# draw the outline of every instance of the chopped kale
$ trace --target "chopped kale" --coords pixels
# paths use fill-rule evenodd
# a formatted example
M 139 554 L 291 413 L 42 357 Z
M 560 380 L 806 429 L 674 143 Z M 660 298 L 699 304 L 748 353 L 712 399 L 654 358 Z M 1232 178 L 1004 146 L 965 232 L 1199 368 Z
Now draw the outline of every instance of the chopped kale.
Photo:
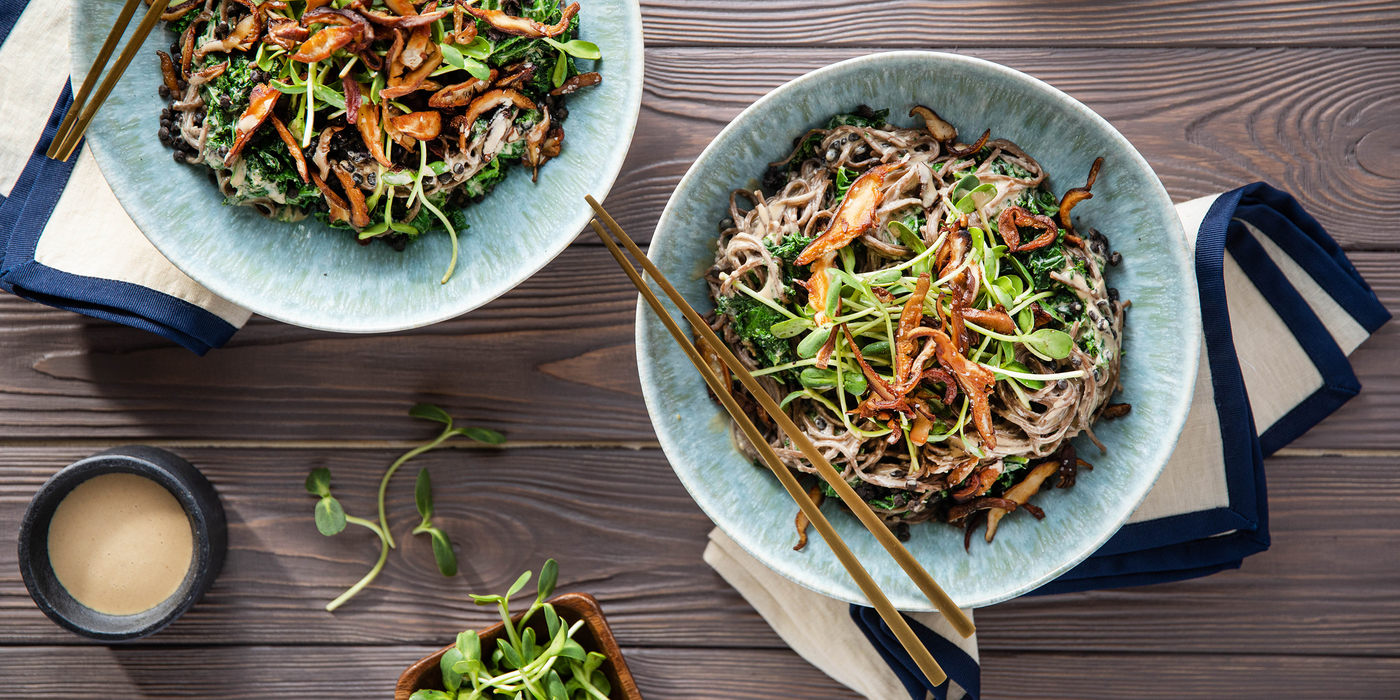
M 835 197 L 833 202 L 839 202 L 843 200 L 851 185 L 858 177 L 857 173 L 843 167 L 838 170 L 835 180 Z
M 812 239 L 794 232 L 786 235 L 777 243 L 769 242 L 765 245 L 773 256 L 784 261 L 790 267 L 803 250 L 811 243 Z
M 1035 214 L 1053 217 L 1058 214 L 1059 208 L 1058 202 L 1053 195 L 1042 187 L 1031 189 L 1023 190 L 1014 204 L 1023 207 Z
M 770 330 L 773 325 L 787 319 L 782 314 L 742 293 L 726 297 L 718 297 L 717 304 L 720 312 L 730 317 L 731 327 L 746 344 L 763 366 L 769 367 L 793 361 L 793 353 L 790 341 L 774 336 Z
M 886 125 L 889 114 L 889 109 L 874 111 L 862 104 L 852 113 L 834 115 L 828 122 L 827 129 L 832 129 L 842 126 L 849 126 L 873 128 L 878 128 Z
M 853 478 L 847 482 L 860 498 L 872 507 L 887 510 L 891 510 L 902 506 L 908 501 L 909 495 L 907 491 L 887 488 L 872 484 L 858 478 Z M 824 496 L 831 498 L 838 498 L 836 491 L 824 481 L 820 481 L 818 485 Z
M 1018 178 L 1030 178 L 1032 175 L 1029 171 L 1017 164 L 1010 162 L 1004 158 L 998 158 L 990 167 L 990 172 L 1000 175 Z
M 229 54 L 229 67 L 218 77 L 206 84 L 202 91 L 207 110 L 206 121 L 210 125 L 208 139 L 211 151 L 232 147 L 236 137 L 235 131 L 237 121 L 248 105 L 249 96 L 256 82 L 252 77 L 257 65 L 246 55 Z M 229 101 L 227 109 L 223 106 L 222 97 L 227 97 Z
M 1048 246 L 1033 250 L 1027 253 L 1017 253 L 1023 263 L 1032 276 L 1035 289 L 1049 289 L 1055 282 L 1049 276 L 1051 272 L 1058 271 L 1063 268 L 1066 262 L 1062 241 L 1058 237 L 1055 242 Z
M 828 122 L 825 128 L 829 130 L 842 126 L 853 126 L 877 128 L 885 125 L 889 114 L 889 109 L 875 111 L 864 105 L 860 105 L 854 112 L 850 113 L 834 115 Z M 799 164 L 804 161 L 818 156 L 817 151 L 825 135 L 817 133 L 799 137 L 800 141 L 795 141 L 794 146 L 796 154 L 789 164 Z
M 460 186 L 462 192 L 469 197 L 478 197 L 486 195 L 493 190 L 496 185 L 506 177 L 508 168 L 502 156 L 498 156 Z
M 309 208 L 321 200 L 321 194 L 318 188 L 313 184 L 302 182 L 296 167 L 296 163 L 286 145 L 279 139 L 274 139 L 266 145 L 255 149 L 249 149 L 245 155 L 246 172 L 248 176 L 257 178 L 280 191 L 285 197 L 287 204 L 301 208 Z M 250 188 L 244 191 L 251 196 L 261 196 L 270 193 L 268 188 Z

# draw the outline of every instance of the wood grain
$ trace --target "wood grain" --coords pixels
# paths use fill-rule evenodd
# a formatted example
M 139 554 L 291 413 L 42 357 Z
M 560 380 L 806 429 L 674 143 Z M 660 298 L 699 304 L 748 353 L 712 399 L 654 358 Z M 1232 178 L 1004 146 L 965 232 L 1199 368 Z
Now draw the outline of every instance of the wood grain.
M 1144 156 L 1177 202 L 1264 180 L 1291 193 L 1348 249 L 1400 249 L 1394 223 L 1400 215 L 1400 84 L 1400 51 L 1319 49 L 1001 50 L 958 50 L 1024 71 L 1053 85 L 1095 110 L 1126 136 Z M 625 172 L 606 204 L 633 237 L 649 236 L 670 193 L 696 156 L 738 112 L 775 87 L 819 67 L 864 54 L 870 50 L 656 49 L 648 50 L 646 96 L 632 151 L 649 155 L 645 167 Z M 773 160 L 787 156 L 787 143 L 774 143 Z M 716 80 L 716 65 L 725 66 L 723 80 Z
M 227 346 L 201 358 L 145 332 L 2 296 L 0 300 L 0 442 L 88 439 L 103 441 L 182 440 L 241 440 L 263 445 L 302 440 L 419 440 L 433 432 L 431 426 L 406 414 L 416 401 L 438 402 L 466 423 L 498 428 L 514 440 L 575 441 L 653 441 L 655 437 L 639 391 L 633 343 L 636 294 L 602 246 L 575 245 L 522 286 L 467 316 L 427 328 L 390 335 L 334 335 L 256 319 Z M 1362 394 L 1295 444 L 1307 448 L 1400 449 L 1400 378 L 1400 327 L 1390 324 L 1352 355 L 1352 363 L 1365 388 Z M 1400 252 L 1353 252 L 1352 259 L 1393 313 L 1400 314 Z
M 321 607 L 367 571 L 377 551 L 371 535 L 353 530 L 330 539 L 317 534 L 310 515 L 314 501 L 301 490 L 304 473 L 314 465 L 332 468 L 334 491 L 350 513 L 372 517 L 378 476 L 396 453 L 387 450 L 180 450 L 209 476 L 220 492 L 231 522 L 228 562 L 206 599 L 172 627 L 142 644 L 225 644 L 441 645 L 459 630 L 491 624 L 491 611 L 471 605 L 467 592 L 493 592 L 552 555 L 561 561 L 560 591 L 584 591 L 599 598 L 621 645 L 663 647 L 782 647 L 782 642 L 737 594 L 700 560 L 710 523 L 690 499 L 658 450 L 512 450 L 496 452 L 436 452 L 413 462 L 390 488 L 391 526 L 403 541 L 377 582 L 332 616 Z M 1400 656 L 1400 558 L 1382 556 L 1400 536 L 1400 478 L 1391 459 L 1285 458 L 1267 463 L 1274 548 L 1247 560 L 1242 570 L 1176 584 L 1011 601 L 978 612 L 980 642 L 984 650 L 1228 654 L 1247 648 L 1251 653 Z M 87 452 L 54 448 L 10 448 L 0 452 L 0 535 L 11 542 L 29 497 L 53 471 Z M 19 580 L 13 547 L 0 548 L 0 645 L 81 643 L 38 613 Z M 417 520 L 411 501 L 413 474 L 420 465 L 432 470 L 438 523 L 457 543 L 462 574 L 449 580 L 436 573 L 428 543 L 407 533 Z M 1075 488 L 1093 488 L 1092 477 Z
M 153 700 L 223 697 L 251 698 L 332 697 L 350 700 L 389 698 L 398 672 L 434 648 L 423 646 L 398 646 L 335 648 L 292 646 L 153 649 L 122 647 L 35 647 L 6 650 L 6 663 L 0 666 L 0 700 L 71 695 L 78 688 L 102 687 L 105 697 L 138 697 Z M 982 695 L 989 700 L 1025 698 L 1035 700 L 1077 700 L 1218 699 L 1226 688 L 1231 700 L 1272 700 L 1295 697 L 1339 699 L 1390 698 L 1400 677 L 1400 660 L 1353 657 L 1262 656 L 1226 654 L 1187 658 L 1164 654 L 982 653 Z M 624 654 L 647 700 L 855 700 L 861 697 L 832 680 L 787 649 L 678 649 L 626 648 Z
M 1251 0 L 1227 3 L 1195 1 L 1100 3 L 1084 1 L 1044 3 L 987 0 L 953 3 L 936 3 L 907 0 L 852 4 L 835 0 L 742 2 L 733 0 L 700 3 L 670 0 L 642 3 L 648 46 L 689 45 L 730 46 L 867 46 L 913 48 L 980 46 L 1010 47 L 1273 46 L 1400 46 L 1400 8 L 1383 0 L 1328 2 L 1321 0 Z

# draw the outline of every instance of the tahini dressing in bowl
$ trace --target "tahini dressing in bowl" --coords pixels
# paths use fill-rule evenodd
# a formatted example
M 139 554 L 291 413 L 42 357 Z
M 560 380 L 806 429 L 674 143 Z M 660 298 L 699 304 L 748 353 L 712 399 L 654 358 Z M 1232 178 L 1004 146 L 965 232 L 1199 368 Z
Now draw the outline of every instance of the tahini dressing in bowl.
M 57 579 L 74 599 L 97 612 L 115 615 L 131 615 L 153 608 L 178 591 L 193 560 L 193 536 L 189 519 L 179 502 L 167 489 L 150 479 L 135 474 L 111 473 L 96 476 L 78 485 L 59 504 L 50 523 L 48 538 L 49 559 Z

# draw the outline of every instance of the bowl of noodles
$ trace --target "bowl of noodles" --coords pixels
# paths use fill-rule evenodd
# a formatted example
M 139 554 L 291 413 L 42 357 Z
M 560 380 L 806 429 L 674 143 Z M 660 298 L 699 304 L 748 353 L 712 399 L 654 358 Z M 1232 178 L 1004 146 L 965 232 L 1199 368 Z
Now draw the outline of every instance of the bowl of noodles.
M 987 605 L 1026 593 L 1067 571 L 1109 540 L 1147 494 L 1173 450 L 1189 409 L 1199 354 L 1200 323 L 1190 248 L 1166 191 L 1131 143 L 1087 107 L 1039 80 L 980 59 L 930 52 L 894 52 L 856 58 L 819 69 L 778 88 L 749 107 L 707 147 L 678 186 L 659 222 L 648 254 L 792 418 L 962 608 Z M 831 597 L 863 603 L 861 595 L 820 537 L 809 542 L 796 508 L 649 310 L 641 306 L 636 327 L 642 389 L 661 443 L 678 477 L 713 521 L 745 550 L 786 577 Z M 930 604 L 848 512 L 832 497 L 822 508 L 897 608 L 926 611 Z M 736 382 L 731 387 L 784 462 L 818 498 L 831 490 Z
M 328 2 L 320 0 L 173 0 L 96 117 L 79 162 L 95 161 L 125 212 L 170 263 L 214 294 L 261 315 L 298 326 L 341 332 L 386 332 L 424 326 L 464 314 L 511 290 L 563 251 L 590 218 L 584 195 L 604 198 L 622 167 L 640 107 L 644 61 L 640 12 L 637 0 L 607 0 L 450 3 L 428 0 Z M 122 6 L 99 0 L 72 0 L 72 71 L 82 75 L 92 63 Z

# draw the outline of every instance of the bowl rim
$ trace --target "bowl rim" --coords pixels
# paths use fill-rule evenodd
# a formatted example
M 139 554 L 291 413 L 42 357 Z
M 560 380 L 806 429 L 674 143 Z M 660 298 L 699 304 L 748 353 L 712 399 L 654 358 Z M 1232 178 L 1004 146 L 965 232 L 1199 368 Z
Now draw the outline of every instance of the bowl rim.
M 387 333 L 421 328 L 456 318 L 488 304 L 514 289 L 549 264 L 577 239 L 593 215 L 591 210 L 581 199 L 575 214 L 564 219 L 558 225 L 559 233 L 536 259 L 536 263 L 519 266 L 512 274 L 500 276 L 506 281 L 491 292 L 474 298 L 469 303 L 443 308 L 438 312 L 403 322 L 389 322 L 373 325 L 359 324 L 354 316 L 338 318 L 334 322 L 300 319 L 265 309 L 240 298 L 238 279 L 223 279 L 216 275 L 195 274 L 178 265 L 170 256 L 171 241 L 167 240 L 163 248 L 158 236 L 150 237 L 126 204 L 127 197 L 140 201 L 140 192 L 129 191 L 124 194 L 117 188 L 112 188 L 113 193 L 136 227 L 158 252 L 181 272 L 219 298 L 271 320 L 313 330 L 356 334 Z M 630 26 L 634 29 L 628 41 L 637 47 L 636 60 L 629 62 L 622 74 L 631 88 L 628 92 L 618 144 L 626 144 L 614 149 L 598 173 L 595 198 L 603 202 L 621 173 L 633 139 L 640 112 L 644 82 L 645 53 L 643 27 L 639 0 L 618 0 L 626 6 Z M 99 130 L 93 130 L 93 137 L 86 140 L 100 171 L 110 164 L 124 164 L 122 159 L 110 151 Z M 75 71 L 79 69 L 79 22 L 71 22 L 69 33 L 72 46 L 71 59 Z M 75 9 L 85 0 L 71 0 Z M 458 265 L 471 264 L 471 260 L 459 260 Z
M 882 64 L 911 60 L 967 66 L 989 70 L 1042 92 L 1093 123 L 1130 155 L 1133 164 L 1149 174 L 1155 186 L 1151 191 L 1175 224 L 1176 238 L 1191 288 L 1196 288 L 1192 249 L 1170 196 L 1150 165 L 1126 137 L 1100 115 L 1071 96 L 1044 81 L 1016 69 L 976 57 L 939 51 L 896 50 L 875 52 L 835 62 L 800 75 L 761 96 L 732 119 L 697 156 L 672 193 L 648 244 L 648 258 L 659 263 L 657 241 L 665 242 L 675 225 L 677 196 L 700 176 L 698 166 L 716 156 L 720 144 L 734 132 L 747 128 L 746 121 L 769 104 L 784 99 L 788 92 L 822 80 L 831 73 L 857 68 L 876 69 Z M 657 322 L 638 295 L 634 336 L 642 394 L 659 442 L 677 476 L 702 511 L 739 546 L 770 569 L 804 587 L 832 598 L 858 604 L 866 604 L 827 581 L 810 577 L 800 579 L 769 561 L 768 552 L 740 533 L 729 532 L 708 505 L 697 498 L 688 476 L 675 465 L 686 453 L 659 424 L 666 411 L 653 390 L 658 381 L 649 357 L 654 353 L 647 329 Z M 997 594 L 955 602 L 961 607 L 983 607 L 1018 597 L 1054 580 L 1095 552 L 1121 529 L 1158 481 L 1184 429 L 1194 392 L 1188 390 L 1179 393 L 1169 413 L 1170 422 L 1160 427 L 1170 438 L 1159 464 L 1153 466 L 1150 482 L 1113 527 L 1106 530 L 1102 536 L 1083 543 L 1082 551 L 1047 573 Z M 1185 306 L 1185 335 L 1198 338 L 1203 334 L 1199 305 L 1188 302 Z M 1180 368 L 1184 386 L 1193 386 L 1199 370 L 1199 352 L 1187 352 Z M 912 605 L 898 605 L 902 610 L 933 611 L 931 603 L 915 591 Z
M 106 642 L 135 641 L 161 631 L 187 612 L 202 598 L 222 569 L 227 544 L 226 515 L 213 487 L 201 473 L 184 459 L 167 451 L 140 445 L 127 445 L 103 451 L 65 466 L 49 478 L 33 496 L 23 516 L 18 541 L 19 565 L 23 581 L 31 597 L 42 612 L 58 625 L 79 636 Z M 178 589 L 150 610 L 156 609 L 172 600 L 179 600 L 164 615 L 143 625 L 113 632 L 92 629 L 64 614 L 60 607 L 69 603 L 87 607 L 73 598 L 55 577 L 51 584 L 44 582 L 53 575 L 48 559 L 48 537 L 50 522 L 57 507 L 76 487 L 93 478 L 114 473 L 128 473 L 147 478 L 165 488 L 181 505 L 189 521 L 193 539 L 193 552 L 190 567 Z M 95 614 L 113 623 L 143 615 L 151 610 L 130 615 L 111 615 L 93 610 Z

